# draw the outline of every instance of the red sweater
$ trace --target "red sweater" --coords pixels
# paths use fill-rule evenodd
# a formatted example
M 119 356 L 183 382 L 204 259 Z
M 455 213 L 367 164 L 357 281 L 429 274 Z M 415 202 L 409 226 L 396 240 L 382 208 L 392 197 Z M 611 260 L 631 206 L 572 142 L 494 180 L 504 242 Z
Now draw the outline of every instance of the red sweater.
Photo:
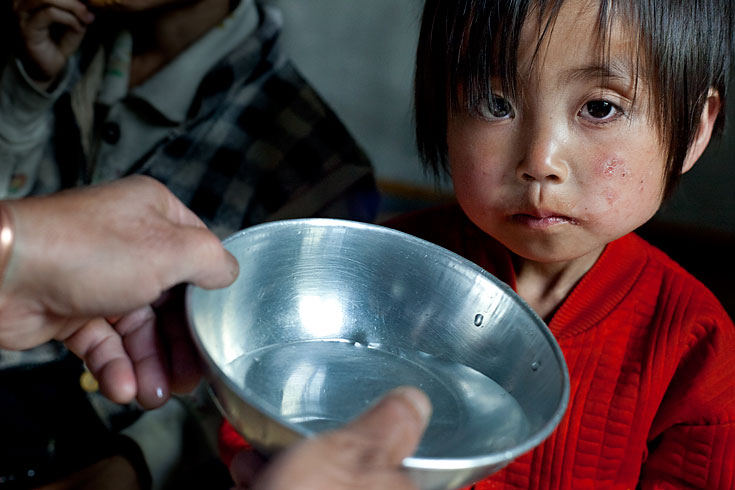
M 494 488 L 567 489 L 606 488 L 672 488 L 689 487 L 735 489 L 735 326 L 717 300 L 703 285 L 664 254 L 632 233 L 609 244 L 595 265 L 583 277 L 548 323 L 566 358 L 571 384 L 568 411 L 553 434 L 536 449 L 522 456 L 501 471 L 474 485 L 477 490 Z M 392 222 L 392 226 L 441 245 L 473 261 L 515 288 L 515 278 L 508 250 L 474 226 L 457 206 L 419 212 Z
M 566 358 L 571 384 L 569 408 L 557 428 L 546 441 L 499 472 L 473 486 L 478 490 L 495 488 L 564 489 L 609 488 L 670 488 L 693 487 L 735 489 L 735 327 L 715 297 L 699 282 L 660 251 L 632 233 L 609 244 L 597 262 L 580 281 L 548 323 Z M 390 225 L 438 244 L 468 258 L 515 288 L 515 278 L 508 250 L 474 226 L 457 206 L 419 212 L 393 221 Z M 227 424 L 221 432 L 221 448 L 226 461 L 244 442 Z

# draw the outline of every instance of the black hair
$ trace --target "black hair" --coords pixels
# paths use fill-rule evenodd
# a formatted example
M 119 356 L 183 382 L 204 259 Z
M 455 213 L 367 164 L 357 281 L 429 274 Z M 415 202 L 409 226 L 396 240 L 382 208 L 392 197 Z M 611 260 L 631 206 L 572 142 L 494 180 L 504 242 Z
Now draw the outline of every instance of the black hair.
M 724 127 L 725 106 L 733 43 L 733 0 L 601 0 L 599 4 L 597 33 L 601 56 L 604 61 L 613 21 L 621 20 L 637 38 L 635 77 L 648 83 L 652 119 L 658 123 L 661 140 L 667 152 L 664 197 L 669 196 L 678 183 L 685 158 L 699 127 L 700 117 L 710 89 L 718 91 L 722 106 L 715 123 L 714 134 L 719 135 Z M 490 80 L 494 76 L 502 80 L 502 93 L 514 97 L 518 83 L 517 61 L 521 30 L 529 15 L 537 15 L 541 29 L 536 52 L 552 27 L 564 0 L 426 0 L 422 17 L 416 60 L 414 103 L 417 147 L 425 168 L 438 176 L 448 170 L 446 133 L 448 118 L 454 110 L 468 110 L 489 97 L 492 89 Z

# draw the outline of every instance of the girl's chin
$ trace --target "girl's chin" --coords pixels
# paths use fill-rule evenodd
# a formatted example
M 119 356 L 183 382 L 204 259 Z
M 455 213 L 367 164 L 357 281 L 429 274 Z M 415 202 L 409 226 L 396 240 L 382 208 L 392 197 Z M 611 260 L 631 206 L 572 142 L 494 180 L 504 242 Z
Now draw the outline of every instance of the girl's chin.
M 573 239 L 560 241 L 550 240 L 537 241 L 530 237 L 523 237 L 515 236 L 506 240 L 498 239 L 509 251 L 520 259 L 542 264 L 561 264 L 581 260 L 586 262 L 590 260 L 596 260 L 604 248 L 595 243 L 587 243 L 580 239 Z

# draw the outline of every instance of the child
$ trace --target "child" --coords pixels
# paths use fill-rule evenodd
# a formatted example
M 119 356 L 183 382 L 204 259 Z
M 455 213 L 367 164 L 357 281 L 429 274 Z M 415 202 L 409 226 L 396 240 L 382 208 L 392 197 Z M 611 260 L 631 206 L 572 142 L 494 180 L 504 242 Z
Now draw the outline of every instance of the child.
M 556 430 L 542 445 L 481 482 L 474 488 L 660 488 L 683 487 L 732 488 L 735 484 L 735 327 L 717 300 L 704 286 L 658 250 L 631 232 L 651 218 L 684 172 L 689 171 L 705 148 L 713 131 L 721 131 L 732 40 L 733 9 L 731 0 L 687 1 L 650 1 L 538 0 L 531 2 L 464 0 L 426 0 L 418 49 L 415 103 L 418 147 L 429 170 L 450 172 L 459 206 L 425 211 L 396 220 L 391 225 L 437 243 L 468 258 L 509 283 L 544 318 L 564 352 L 571 378 L 571 395 L 567 413 Z
M 732 488 L 735 483 L 735 327 L 717 300 L 705 287 L 659 251 L 631 233 L 654 214 L 682 174 L 691 168 L 708 144 L 712 131 L 721 131 L 734 24 L 731 0 L 685 1 L 537 0 L 529 3 L 506 0 L 426 0 L 418 49 L 415 103 L 418 147 L 429 169 L 451 173 L 459 206 L 421 211 L 395 220 L 390 225 L 434 242 L 463 255 L 511 285 L 545 319 L 562 348 L 570 372 L 571 392 L 568 410 L 555 432 L 540 446 L 478 484 L 474 488 L 662 488 L 681 487 Z

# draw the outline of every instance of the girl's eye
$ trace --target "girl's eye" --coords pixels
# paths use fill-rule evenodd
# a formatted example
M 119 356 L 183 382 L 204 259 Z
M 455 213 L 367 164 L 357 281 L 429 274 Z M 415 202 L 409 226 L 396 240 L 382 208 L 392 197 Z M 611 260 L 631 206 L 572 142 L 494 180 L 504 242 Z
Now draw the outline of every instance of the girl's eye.
M 586 103 L 580 111 L 580 115 L 595 120 L 608 120 L 612 119 L 621 113 L 620 109 L 615 105 L 610 102 L 603 100 L 595 100 Z
M 493 117 L 500 118 L 504 118 L 509 117 L 513 115 L 513 110 L 508 100 L 498 96 L 492 96 L 489 106 L 489 109 Z
M 514 111 L 509 101 L 503 97 L 492 95 L 490 99 L 480 109 L 480 116 L 488 120 L 505 119 L 514 117 Z

